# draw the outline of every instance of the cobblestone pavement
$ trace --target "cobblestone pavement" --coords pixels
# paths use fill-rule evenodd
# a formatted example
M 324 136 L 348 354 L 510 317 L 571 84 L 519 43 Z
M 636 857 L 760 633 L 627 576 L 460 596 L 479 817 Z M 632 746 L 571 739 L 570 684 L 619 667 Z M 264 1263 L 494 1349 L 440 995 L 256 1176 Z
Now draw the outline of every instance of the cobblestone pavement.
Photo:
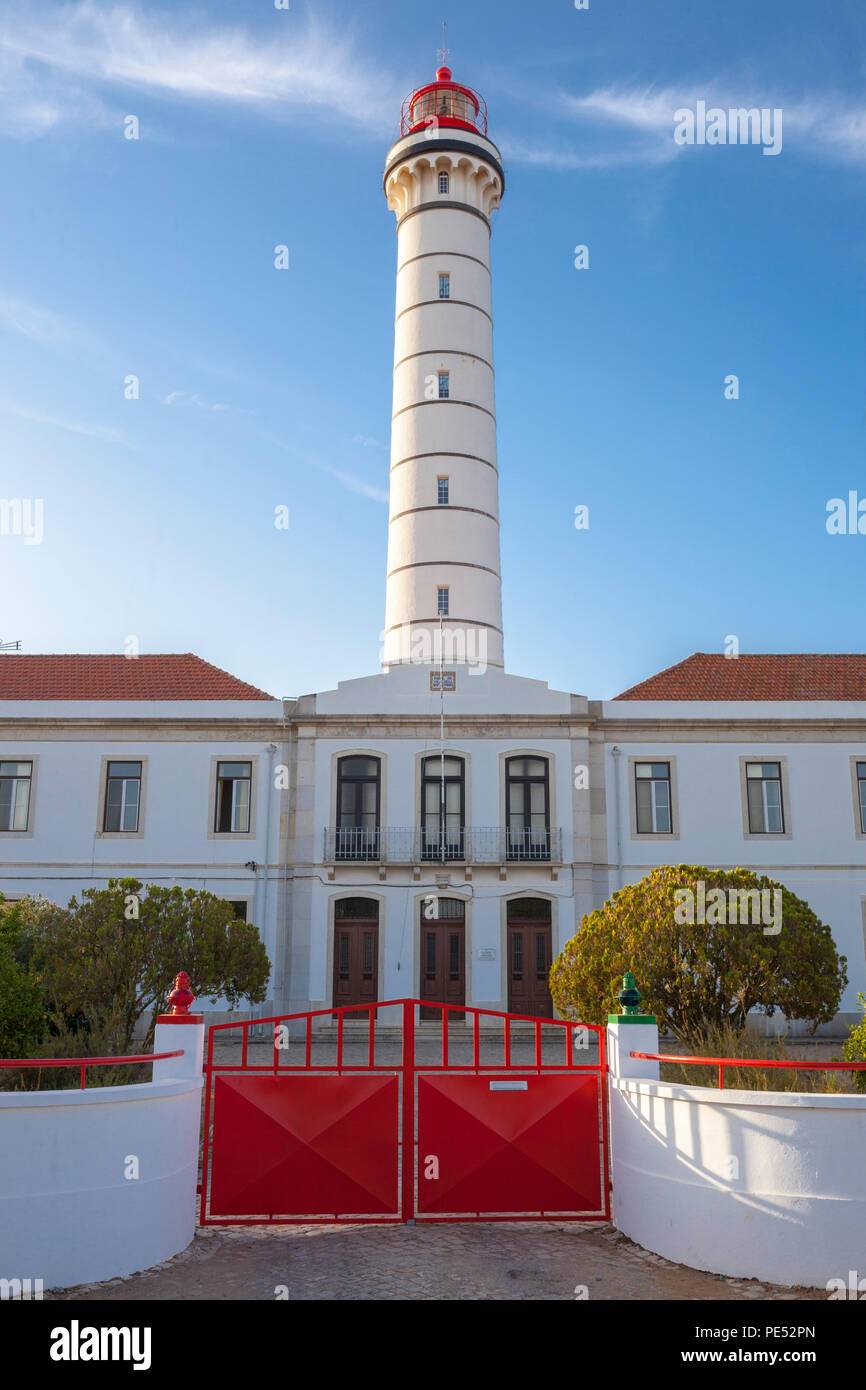
M 281 1287 L 291 1300 L 571 1300 L 771 1300 L 826 1299 L 825 1291 L 785 1289 L 751 1280 L 721 1278 L 673 1264 L 634 1245 L 612 1227 L 554 1223 L 481 1223 L 477 1224 L 322 1226 L 199 1230 L 189 1249 L 149 1272 L 45 1295 L 57 1300 L 273 1300 Z

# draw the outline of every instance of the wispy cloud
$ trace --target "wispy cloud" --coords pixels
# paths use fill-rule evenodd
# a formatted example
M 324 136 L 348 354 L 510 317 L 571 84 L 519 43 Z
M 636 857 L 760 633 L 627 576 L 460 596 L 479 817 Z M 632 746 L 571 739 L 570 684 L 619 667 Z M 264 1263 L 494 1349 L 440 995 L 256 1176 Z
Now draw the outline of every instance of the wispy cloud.
M 387 503 L 389 499 L 389 494 L 387 490 L 371 484 L 351 473 L 334 468 L 319 461 L 318 466 L 324 471 L 337 479 L 343 487 L 355 493 L 381 503 Z
M 265 37 L 238 26 L 212 26 L 201 16 L 178 9 L 162 11 L 125 5 L 101 6 L 89 0 L 57 7 L 7 11 L 0 41 L 0 74 L 6 94 L 0 115 L 7 130 L 31 136 L 46 132 L 66 118 L 79 127 L 119 119 L 105 106 L 104 93 L 118 90 L 147 92 L 188 100 L 245 104 L 277 117 L 308 110 L 320 118 L 360 126 L 376 135 L 391 129 L 402 92 L 380 63 L 363 60 L 351 35 L 328 27 L 313 17 L 301 29 L 299 16 L 275 16 L 279 28 Z
M 59 418 L 15 403 L 0 401 L 0 414 L 11 416 L 33 423 L 59 428 L 77 434 L 128 447 L 129 443 L 122 431 L 114 427 Z
M 550 102 L 550 115 L 582 129 L 581 144 L 576 149 L 566 127 L 561 143 L 548 139 L 535 145 L 531 140 L 502 140 L 512 159 L 552 169 L 606 169 L 632 164 L 663 164 L 685 156 L 689 147 L 674 142 L 675 111 L 695 108 L 698 100 L 727 111 L 734 108 L 782 108 L 785 148 L 808 156 L 858 163 L 866 162 L 866 105 L 858 104 L 839 94 L 828 93 L 788 99 L 776 90 L 756 91 L 753 82 L 741 88 L 731 79 L 712 79 L 705 82 L 662 87 L 624 84 L 600 87 L 582 95 L 561 91 Z
M 294 445 L 269 432 L 259 431 L 259 435 L 268 442 L 289 453 L 307 466 L 316 468 L 335 478 L 343 487 L 352 492 L 379 503 L 387 503 L 390 495 L 386 489 L 375 485 L 347 470 L 335 467 L 310 451 L 301 449 Z
M 41 308 L 18 299 L 9 298 L 0 295 L 0 329 L 16 333 L 36 342 L 52 343 L 68 339 L 73 334 L 73 326 L 67 319 L 53 311 Z
M 224 412 L 231 409 L 227 404 L 217 402 L 211 403 L 206 401 L 196 393 L 178 390 L 170 393 L 163 398 L 163 404 L 171 406 L 177 404 L 192 405 L 210 412 Z

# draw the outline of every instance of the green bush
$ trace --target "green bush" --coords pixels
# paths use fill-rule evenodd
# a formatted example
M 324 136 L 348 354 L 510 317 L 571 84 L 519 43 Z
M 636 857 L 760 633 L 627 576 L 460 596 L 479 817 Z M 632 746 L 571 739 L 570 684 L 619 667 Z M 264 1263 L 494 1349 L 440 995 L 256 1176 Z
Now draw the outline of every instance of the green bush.
M 257 1003 L 264 999 L 271 965 L 256 926 L 236 918 L 231 903 L 206 891 L 147 884 L 134 879 L 110 880 L 106 889 L 87 889 L 65 909 L 53 906 L 43 913 L 33 933 L 32 969 L 43 987 L 57 1036 L 70 1032 L 81 1035 L 80 1056 L 97 1051 L 92 1042 L 98 1035 L 106 1055 L 151 1050 L 157 1012 L 163 1011 L 176 973 L 185 968 L 196 998 L 224 996 L 230 1008 L 244 998 Z M 152 1014 L 144 1040 L 132 1045 L 137 1023 L 147 1010 Z
M 28 953 L 23 913 L 18 904 L 6 904 L 0 895 L 0 1058 L 7 1059 L 30 1056 L 46 1032 L 47 1022 L 41 986 L 31 973 L 26 958 Z M 0 1084 L 2 1084 L 5 1069 L 0 1069 Z
M 866 1062 L 866 995 L 858 993 L 858 1003 L 864 1010 L 864 1015 L 860 1022 L 852 1026 L 848 1037 L 845 1041 L 843 1047 L 843 1059 L 847 1061 Z M 855 1079 L 855 1085 L 859 1091 L 866 1092 L 866 1071 L 851 1073 Z
M 608 1012 L 619 1012 L 617 1000 L 623 974 L 631 969 L 643 994 L 643 1009 L 656 1015 L 661 1026 L 686 1042 L 712 1027 L 729 1023 L 741 1031 L 752 1009 L 772 1015 L 778 1008 L 790 1019 L 806 1020 L 814 1028 L 833 1019 L 847 981 L 846 960 L 837 954 L 830 927 L 820 921 L 809 905 L 780 884 L 743 869 L 716 870 L 682 865 L 658 868 L 636 884 L 623 887 L 600 908 L 584 917 L 576 934 L 557 957 L 551 970 L 550 985 L 555 1005 L 564 1017 L 595 1024 L 604 1023 Z M 780 931 L 772 935 L 761 922 L 749 926 L 715 919 L 720 913 L 707 911 L 705 922 L 684 920 L 683 895 L 703 882 L 707 899 L 716 891 L 781 893 Z

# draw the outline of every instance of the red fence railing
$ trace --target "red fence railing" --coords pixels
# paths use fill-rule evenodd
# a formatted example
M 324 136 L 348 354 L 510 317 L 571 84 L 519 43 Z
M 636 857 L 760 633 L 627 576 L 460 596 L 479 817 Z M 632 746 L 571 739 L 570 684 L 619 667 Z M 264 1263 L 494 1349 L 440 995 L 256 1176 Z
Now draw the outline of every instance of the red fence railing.
M 149 1054 L 140 1054 L 116 1057 L 99 1057 L 60 1059 L 22 1059 L 0 1060 L 0 1068 L 10 1069 L 23 1068 L 41 1068 L 80 1067 L 81 1077 L 80 1089 L 85 1089 L 86 1068 L 92 1066 L 115 1065 L 142 1063 L 182 1056 L 184 1048 L 173 1051 Z
M 703 1058 L 671 1054 L 651 1054 L 633 1051 L 628 1054 L 634 1058 L 679 1064 L 708 1065 L 718 1065 L 719 1089 L 724 1089 L 724 1067 L 760 1067 L 790 1070 L 865 1071 L 866 1062 L 855 1063 L 849 1062 L 814 1062 L 793 1060 L 789 1061 L 760 1059 L 724 1058 L 713 1057 Z

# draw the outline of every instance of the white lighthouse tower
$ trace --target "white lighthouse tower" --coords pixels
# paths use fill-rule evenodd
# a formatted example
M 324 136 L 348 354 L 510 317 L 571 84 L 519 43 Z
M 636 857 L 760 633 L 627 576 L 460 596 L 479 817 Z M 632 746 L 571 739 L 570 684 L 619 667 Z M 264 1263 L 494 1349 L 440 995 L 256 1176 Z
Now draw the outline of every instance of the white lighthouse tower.
M 505 190 L 500 152 L 487 137 L 486 106 L 476 92 L 453 81 L 450 69 L 442 66 L 431 84 L 418 89 L 404 102 L 400 138 L 388 153 L 384 178 L 385 197 L 397 218 L 398 251 L 384 666 L 440 659 L 440 630 L 446 660 L 502 668 L 503 654 L 490 260 L 491 215 Z

